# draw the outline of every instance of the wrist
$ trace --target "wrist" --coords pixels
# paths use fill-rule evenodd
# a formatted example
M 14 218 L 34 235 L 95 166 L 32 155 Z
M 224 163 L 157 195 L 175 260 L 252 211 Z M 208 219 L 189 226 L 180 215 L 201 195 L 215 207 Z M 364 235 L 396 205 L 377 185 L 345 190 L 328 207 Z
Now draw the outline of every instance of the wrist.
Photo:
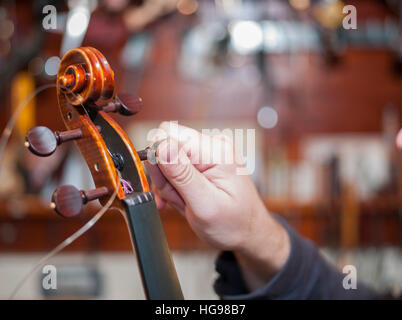
M 252 232 L 242 247 L 234 251 L 235 256 L 242 272 L 247 285 L 250 290 L 255 290 L 269 282 L 276 273 L 285 265 L 290 253 L 290 241 L 288 233 L 285 229 L 273 216 L 269 214 L 265 207 L 259 214 Z

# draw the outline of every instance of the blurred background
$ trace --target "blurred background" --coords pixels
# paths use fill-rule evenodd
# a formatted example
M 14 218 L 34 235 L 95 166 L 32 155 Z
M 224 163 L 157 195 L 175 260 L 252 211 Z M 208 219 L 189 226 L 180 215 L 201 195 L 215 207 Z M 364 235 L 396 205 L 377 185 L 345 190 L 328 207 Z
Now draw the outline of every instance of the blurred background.
M 356 265 L 358 279 L 385 293 L 400 294 L 402 286 L 402 162 L 394 141 L 402 120 L 402 2 L 390 0 L 341 1 L 337 0 L 110 0 L 20 1 L 0 0 L 0 128 L 4 129 L 17 107 L 29 101 L 18 121 L 1 160 L 0 179 L 0 298 L 7 298 L 24 274 L 44 255 L 84 224 L 100 205 L 88 204 L 83 215 L 70 220 L 59 217 L 49 207 L 51 193 L 58 185 L 71 184 L 83 189 L 92 188 L 91 177 L 84 161 L 73 144 L 62 145 L 49 158 L 38 158 L 28 152 L 23 143 L 26 130 L 37 125 L 44 125 L 54 130 L 62 130 L 64 126 L 58 110 L 55 82 L 59 60 L 67 50 L 83 45 L 96 47 L 106 56 L 115 73 L 117 92 L 129 92 L 142 96 L 144 109 L 134 117 L 114 117 L 126 130 L 138 150 L 146 147 L 148 131 L 164 120 L 176 120 L 181 124 L 198 128 L 229 128 L 256 129 L 256 160 L 253 178 L 268 208 L 286 218 L 293 227 L 320 247 L 327 258 L 340 268 L 347 264 Z M 124 220 L 118 214 L 107 214 L 91 230 L 50 261 L 58 270 L 58 290 L 43 290 L 42 272 L 38 271 L 28 280 L 17 296 L 24 299 L 60 298 L 141 299 L 143 295 L 138 271 Z M 217 298 L 212 288 L 216 251 L 198 239 L 175 210 L 168 208 L 160 212 L 186 298 Z M 357 16 L 357 29 L 344 28 L 345 5 L 354 5 Z

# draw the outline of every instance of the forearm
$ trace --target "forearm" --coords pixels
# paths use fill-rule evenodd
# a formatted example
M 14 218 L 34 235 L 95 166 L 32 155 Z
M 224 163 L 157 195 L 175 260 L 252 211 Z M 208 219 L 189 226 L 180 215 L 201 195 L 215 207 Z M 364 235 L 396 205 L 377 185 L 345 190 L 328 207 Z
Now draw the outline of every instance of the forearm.
M 249 291 L 254 291 L 266 285 L 279 271 L 285 265 L 290 253 L 290 241 L 288 233 L 276 219 L 265 211 L 263 220 L 259 225 L 260 230 L 257 230 L 253 238 L 249 243 L 246 250 L 239 251 L 235 251 L 234 255 L 241 271 L 246 287 Z
M 356 290 L 347 290 L 343 288 L 342 282 L 344 275 L 328 264 L 311 242 L 301 237 L 293 230 L 280 218 L 281 225 L 283 225 L 289 235 L 290 243 L 290 253 L 283 267 L 263 285 L 256 290 L 250 286 L 250 277 L 247 273 L 252 270 L 243 272 L 244 266 L 240 267 L 237 260 L 234 255 L 226 252 L 217 262 L 217 270 L 220 276 L 215 283 L 215 289 L 219 296 L 224 299 L 371 299 L 380 298 L 374 292 L 359 282 Z M 269 247 L 261 243 L 261 249 L 265 248 L 269 251 Z

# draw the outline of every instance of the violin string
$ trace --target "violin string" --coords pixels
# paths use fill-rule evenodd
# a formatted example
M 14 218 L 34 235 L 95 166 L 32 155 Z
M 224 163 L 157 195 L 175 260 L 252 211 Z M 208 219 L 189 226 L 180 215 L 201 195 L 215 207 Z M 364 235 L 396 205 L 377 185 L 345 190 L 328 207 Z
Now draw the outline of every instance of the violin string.
M 120 177 L 120 173 L 116 169 L 118 179 L 115 190 L 105 205 L 86 223 L 79 229 L 56 247 L 36 263 L 25 275 L 19 282 L 8 299 L 12 301 L 18 292 L 27 281 L 30 277 L 33 274 L 50 259 L 61 251 L 90 229 L 104 214 L 111 206 L 116 197 L 119 184 Z
M 29 95 L 26 98 L 17 108 L 17 109 L 13 114 L 10 119 L 7 123 L 2 133 L 0 140 L 0 169 L 1 167 L 1 162 L 3 158 L 4 152 L 12 132 L 19 117 L 22 112 L 32 99 L 38 94 L 46 89 L 53 87 L 56 87 L 56 84 L 48 84 L 42 86 L 38 88 Z
M 43 265 L 49 260 L 65 248 L 90 229 L 104 214 L 111 206 L 116 197 L 121 177 L 120 173 L 116 170 L 118 179 L 116 182 L 116 187 L 113 193 L 105 205 L 86 223 L 74 233 L 62 242 L 46 255 L 36 263 L 32 269 L 20 280 L 9 297 L 9 300 L 12 300 L 30 277 L 33 274 Z M 31 100 L 39 93 L 49 88 L 58 86 L 55 84 L 47 84 L 38 88 L 29 95 L 17 108 L 6 125 L 0 137 L 0 171 L 1 169 L 1 164 L 6 147 L 19 116 Z M 86 111 L 85 107 L 81 104 L 84 108 L 85 112 Z

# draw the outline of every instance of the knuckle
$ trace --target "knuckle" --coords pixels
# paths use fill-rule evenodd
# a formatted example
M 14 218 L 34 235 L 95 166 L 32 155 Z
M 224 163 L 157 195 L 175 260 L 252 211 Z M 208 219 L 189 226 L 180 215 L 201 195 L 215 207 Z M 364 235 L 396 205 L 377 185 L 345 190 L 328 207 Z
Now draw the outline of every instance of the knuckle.
M 191 165 L 179 165 L 176 173 L 172 175 L 172 179 L 176 182 L 176 184 L 183 186 L 183 185 L 187 185 L 192 180 L 193 176 L 193 171 Z

